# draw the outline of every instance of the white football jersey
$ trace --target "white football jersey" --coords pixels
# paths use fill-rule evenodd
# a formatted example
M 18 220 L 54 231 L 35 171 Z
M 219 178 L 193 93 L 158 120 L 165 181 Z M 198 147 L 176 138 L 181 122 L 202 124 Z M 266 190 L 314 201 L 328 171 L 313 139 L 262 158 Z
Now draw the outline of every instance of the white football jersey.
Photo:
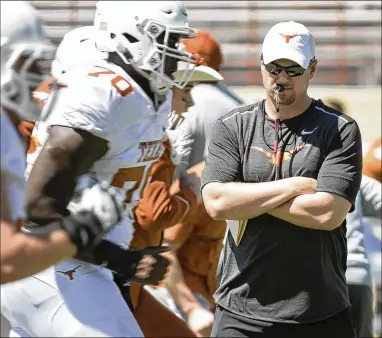
M 12 219 L 15 223 L 24 219 L 25 219 L 26 187 L 26 183 L 24 178 L 25 162 L 25 146 L 20 136 L 8 116 L 3 110 L 0 114 L 1 124 L 1 173 L 7 193 Z
M 39 145 L 35 153 L 28 155 L 28 168 L 26 172 L 28 174 L 49 133 L 49 125 L 60 125 L 85 130 L 96 136 L 107 140 L 109 148 L 106 154 L 99 160 L 94 163 L 88 174 L 100 180 L 105 180 L 116 186 L 125 190 L 127 206 L 131 209 L 136 205 L 140 198 L 144 188 L 150 181 L 151 166 L 164 152 L 163 142 L 166 137 L 164 130 L 167 123 L 167 116 L 171 109 L 171 92 L 165 97 L 160 107 L 156 110 L 151 100 L 136 82 L 125 72 L 121 68 L 102 61 L 100 66 L 77 70 L 65 74 L 58 80 L 60 88 L 52 92 L 43 109 L 51 109 L 51 113 L 45 123 L 39 123 L 34 134 Z M 122 222 L 108 233 L 105 238 L 125 248 L 129 247 L 133 232 L 133 223 L 130 217 L 126 217 Z M 68 208 L 73 210 L 77 206 L 72 202 Z M 87 272 L 83 263 L 80 271 Z

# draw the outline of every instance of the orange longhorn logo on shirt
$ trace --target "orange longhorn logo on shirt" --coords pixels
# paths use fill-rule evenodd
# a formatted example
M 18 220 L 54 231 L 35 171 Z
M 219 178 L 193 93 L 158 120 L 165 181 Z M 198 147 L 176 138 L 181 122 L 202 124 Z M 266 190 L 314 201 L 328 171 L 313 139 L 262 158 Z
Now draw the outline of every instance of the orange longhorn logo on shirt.
M 251 146 L 251 149 L 256 150 L 262 153 L 266 156 L 268 157 L 269 161 L 272 165 L 276 165 L 279 169 L 281 166 L 281 162 L 284 160 L 290 160 L 292 156 L 300 151 L 305 148 L 312 146 L 309 144 L 304 144 L 306 145 L 297 146 L 293 149 L 291 151 L 281 152 L 279 151 L 275 154 L 264 149 L 260 147 L 255 146 Z
M 73 280 L 74 279 L 73 276 L 77 269 L 83 265 L 79 265 L 77 266 L 73 269 L 66 271 L 61 271 L 57 270 L 58 273 L 62 273 L 64 275 L 68 276 L 69 280 Z

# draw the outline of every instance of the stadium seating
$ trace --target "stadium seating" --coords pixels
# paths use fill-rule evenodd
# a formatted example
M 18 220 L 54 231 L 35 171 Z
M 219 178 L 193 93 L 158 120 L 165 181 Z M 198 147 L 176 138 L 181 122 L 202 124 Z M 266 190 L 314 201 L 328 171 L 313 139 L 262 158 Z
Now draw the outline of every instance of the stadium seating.
M 304 23 L 311 31 L 315 37 L 317 45 L 317 56 L 320 66 L 313 83 L 317 85 L 374 85 L 380 82 L 381 66 L 381 12 L 382 6 L 380 1 L 232 1 L 184 1 L 189 9 L 190 22 L 193 27 L 209 30 L 221 42 L 226 61 L 222 71 L 229 85 L 261 85 L 259 61 L 261 42 L 267 30 L 274 24 L 280 21 L 294 20 Z M 36 8 L 41 11 L 49 37 L 57 44 L 64 34 L 75 27 L 91 24 L 94 16 L 95 1 L 30 1 Z

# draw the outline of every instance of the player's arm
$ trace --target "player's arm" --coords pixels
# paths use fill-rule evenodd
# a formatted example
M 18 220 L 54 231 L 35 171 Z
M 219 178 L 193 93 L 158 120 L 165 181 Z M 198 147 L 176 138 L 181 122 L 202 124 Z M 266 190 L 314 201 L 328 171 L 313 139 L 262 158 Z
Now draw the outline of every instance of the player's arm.
M 170 259 L 170 263 L 169 270 L 164 281 L 164 285 L 168 290 L 175 302 L 179 307 L 187 316 L 193 309 L 199 305 L 197 300 L 193 293 L 187 285 L 184 279 L 181 266 L 178 260 L 175 252 L 172 251 L 165 254 Z
M 195 212 L 185 218 L 179 223 L 169 228 L 164 231 L 163 242 L 171 247 L 172 251 L 166 254 L 168 255 L 170 260 L 170 265 L 169 270 L 164 281 L 164 284 L 177 305 L 185 314 L 188 318 L 192 316 L 192 312 L 200 310 L 200 305 L 195 296 L 184 280 L 181 266 L 176 255 L 177 250 L 187 241 L 194 228 L 195 222 L 197 222 L 199 208 L 196 208 Z M 200 199 L 198 206 L 203 203 Z
M 223 121 L 218 120 L 213 127 L 209 144 L 209 150 L 207 155 L 205 168 L 202 175 L 202 194 L 206 209 L 209 214 L 213 219 L 222 220 L 239 220 L 253 218 L 265 213 L 282 204 L 294 197 L 298 195 L 315 191 L 315 180 L 301 177 L 290 178 L 272 182 L 256 183 L 244 183 L 240 182 L 242 178 L 240 153 L 238 137 L 229 128 Z
M 185 281 L 183 276 L 182 269 L 175 253 L 176 252 L 169 252 L 165 255 L 170 261 L 169 269 L 164 280 L 164 283 L 174 301 L 181 310 L 186 316 L 186 320 L 189 327 L 198 337 L 206 337 L 210 335 L 214 316 L 212 312 L 207 310 L 200 305 L 194 294 Z
M 183 218 L 181 222 L 169 228 L 164 231 L 164 242 L 170 245 L 174 251 L 182 246 L 186 242 L 193 230 L 195 225 L 198 221 L 206 212 L 202 198 L 200 197 L 196 202 L 192 213 Z M 201 174 L 204 168 L 205 163 L 204 161 L 200 163 L 187 170 L 186 174 L 191 175 L 198 181 L 200 187 L 200 180 Z
M 181 222 L 171 227 L 164 230 L 164 235 L 163 240 L 166 244 L 170 245 L 173 250 L 176 250 L 182 246 L 187 240 L 192 232 L 193 231 L 197 216 L 197 212 L 200 208 L 195 208 L 195 212 L 190 215 L 189 217 L 185 217 Z M 203 203 L 202 201 L 198 203 Z
M 107 128 L 112 124 L 110 119 L 113 119 L 109 106 L 109 92 L 103 90 L 88 83 L 85 87 L 78 82 L 69 87 L 62 87 L 53 112 L 50 117 L 50 125 L 49 135 L 32 169 L 28 182 L 29 194 L 28 199 L 29 221 L 38 226 L 63 219 L 65 215 L 71 216 L 66 208 L 73 195 L 77 178 L 83 173 L 87 173 L 94 163 L 104 155 L 108 149 L 107 135 L 112 134 Z M 135 251 L 128 251 L 109 241 L 100 239 L 95 246 L 89 245 L 78 250 L 77 258 L 93 264 L 102 265 L 120 274 L 125 278 L 131 278 L 137 282 L 154 284 L 162 279 L 168 264 L 166 259 L 160 255 L 164 248 L 147 248 Z M 104 205 L 100 213 L 87 221 L 92 222 L 107 216 L 105 212 L 105 203 L 99 201 L 98 205 Z M 52 101 L 48 100 L 47 107 Z M 81 219 L 82 223 L 87 219 Z
M 204 207 L 201 198 L 197 204 L 198 208 L 194 212 L 189 214 L 181 220 L 181 222 L 164 230 L 164 243 L 172 248 L 171 252 L 166 253 L 166 257 L 170 260 L 170 264 L 169 269 L 164 280 L 164 284 L 177 305 L 187 317 L 187 323 L 191 330 L 193 330 L 197 336 L 203 337 L 207 336 L 212 324 L 213 318 L 213 314 L 201 306 L 194 294 L 187 284 L 183 277 L 182 269 L 175 252 L 186 242 L 193 230 L 195 222 L 197 222 L 198 214 L 197 210 Z M 188 171 L 188 174 L 197 174 L 198 179 L 200 179 L 200 173 L 203 167 L 203 162 L 202 165 L 196 166 Z
M 87 83 L 87 86 L 75 83 L 68 87 L 60 85 L 51 95 L 44 109 L 51 109 L 49 133 L 48 137 L 32 168 L 28 181 L 28 189 L 29 193 L 27 203 L 28 220 L 24 228 L 35 231 L 47 224 L 58 223 L 71 215 L 67 209 L 67 205 L 72 198 L 78 177 L 83 173 L 87 173 L 95 161 L 101 158 L 108 149 L 108 141 L 96 132 L 102 133 L 108 123 L 107 118 L 106 99 L 99 98 L 101 91 Z M 94 219 L 81 221 L 91 224 L 96 224 L 98 220 Z M 77 255 L 82 255 L 85 248 L 81 248 Z M 77 224 L 77 228 L 81 229 L 84 225 Z M 87 256 L 94 258 L 87 251 Z
M 196 201 L 196 197 L 191 188 L 186 187 L 174 193 L 170 191 L 172 183 L 175 167 L 171 160 L 171 148 L 168 140 L 164 142 L 165 150 L 161 158 L 153 165 L 152 170 L 151 181 L 144 190 L 143 195 L 138 204 L 135 210 L 135 217 L 138 224 L 144 229 L 148 231 L 161 231 L 174 225 L 181 221 L 188 213 L 191 207 Z
M 32 169 L 28 181 L 28 190 L 27 211 L 29 220 L 34 223 L 39 225 L 43 225 L 53 220 L 59 219 L 68 214 L 67 206 L 73 195 L 77 180 L 80 175 L 87 173 L 95 161 L 101 158 L 106 152 L 108 148 L 107 141 L 96 136 L 86 131 L 63 126 L 55 125 L 50 127 L 50 131 L 47 140 Z
M 50 226 L 71 216 L 66 208 L 73 196 L 78 176 L 88 172 L 94 162 L 103 156 L 108 149 L 107 141 L 86 131 L 58 125 L 53 125 L 50 130 L 48 138 L 31 171 L 28 182 L 29 193 L 28 198 L 28 221 L 27 228 L 34 232 L 38 227 L 39 233 L 43 225 Z M 100 240 L 95 247 L 91 246 L 77 252 L 77 258 L 98 265 L 108 262 L 107 267 L 127 278 L 134 278 L 141 282 L 155 283 L 163 277 L 167 266 L 167 261 L 159 255 L 163 248 L 136 251 L 134 252 L 125 250 L 113 243 L 106 240 Z M 94 218 L 85 219 L 81 221 L 95 222 Z M 152 260 L 145 264 L 146 256 L 150 256 Z M 143 278 L 140 276 L 144 270 Z M 74 242 L 79 245 L 78 241 Z
M 362 165 L 361 136 L 357 125 L 354 121 L 353 123 L 347 123 L 339 133 L 338 137 L 334 137 L 329 146 L 328 153 L 320 169 L 317 180 L 317 193 L 298 196 L 282 205 L 268 212 L 271 215 L 278 218 L 298 226 L 314 229 L 330 231 L 341 225 L 347 214 L 354 204 L 360 186 L 362 174 Z
M 76 254 L 77 250 L 76 246 L 71 242 L 67 233 L 62 230 L 57 230 L 46 235 L 37 237 L 25 234 L 17 230 L 16 226 L 11 220 L 7 198 L 3 183 L 1 183 L 1 243 L 1 284 L 24 278 L 30 275 L 38 272 L 48 267 L 65 258 L 68 258 Z
M 188 317 L 194 309 L 198 309 L 200 306 L 195 296 L 184 280 L 181 266 L 176 255 L 177 250 L 187 241 L 194 228 L 196 214 L 191 217 L 187 217 L 180 223 L 172 227 L 165 230 L 163 239 L 164 243 L 172 248 L 172 252 L 166 253 L 170 260 L 170 265 L 169 270 L 164 281 L 164 284 L 177 305 L 185 314 Z

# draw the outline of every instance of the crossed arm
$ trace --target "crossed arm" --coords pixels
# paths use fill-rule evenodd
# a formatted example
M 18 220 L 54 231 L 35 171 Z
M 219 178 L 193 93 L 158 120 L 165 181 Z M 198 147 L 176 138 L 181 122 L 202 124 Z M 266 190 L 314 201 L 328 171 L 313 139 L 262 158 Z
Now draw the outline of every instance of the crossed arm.
M 212 218 L 216 219 L 237 220 L 250 219 L 266 213 L 300 227 L 330 231 L 341 225 L 351 207 L 359 188 L 361 177 L 362 158 L 358 148 L 361 143 L 358 127 L 354 124 L 348 125 L 340 132 L 341 142 L 330 144 L 328 148 L 328 153 L 320 169 L 317 180 L 304 177 L 293 177 L 270 182 L 256 183 L 244 183 L 236 182 L 240 176 L 241 162 L 239 155 L 238 143 L 233 133 L 228 130 L 226 126 L 222 126 L 222 122 L 217 122 L 214 127 L 215 137 L 211 137 L 206 167 L 202 177 L 203 185 L 202 193 L 206 209 Z
M 315 180 L 301 177 L 295 177 L 267 183 L 223 183 L 215 182 L 207 184 L 203 190 L 203 198 L 205 203 L 206 209 L 212 218 L 217 219 L 248 219 L 256 217 L 266 213 L 295 225 L 308 228 L 322 230 L 332 230 L 339 226 L 345 218 L 351 206 L 350 202 L 343 197 L 333 194 L 322 192 L 315 192 L 314 183 Z

